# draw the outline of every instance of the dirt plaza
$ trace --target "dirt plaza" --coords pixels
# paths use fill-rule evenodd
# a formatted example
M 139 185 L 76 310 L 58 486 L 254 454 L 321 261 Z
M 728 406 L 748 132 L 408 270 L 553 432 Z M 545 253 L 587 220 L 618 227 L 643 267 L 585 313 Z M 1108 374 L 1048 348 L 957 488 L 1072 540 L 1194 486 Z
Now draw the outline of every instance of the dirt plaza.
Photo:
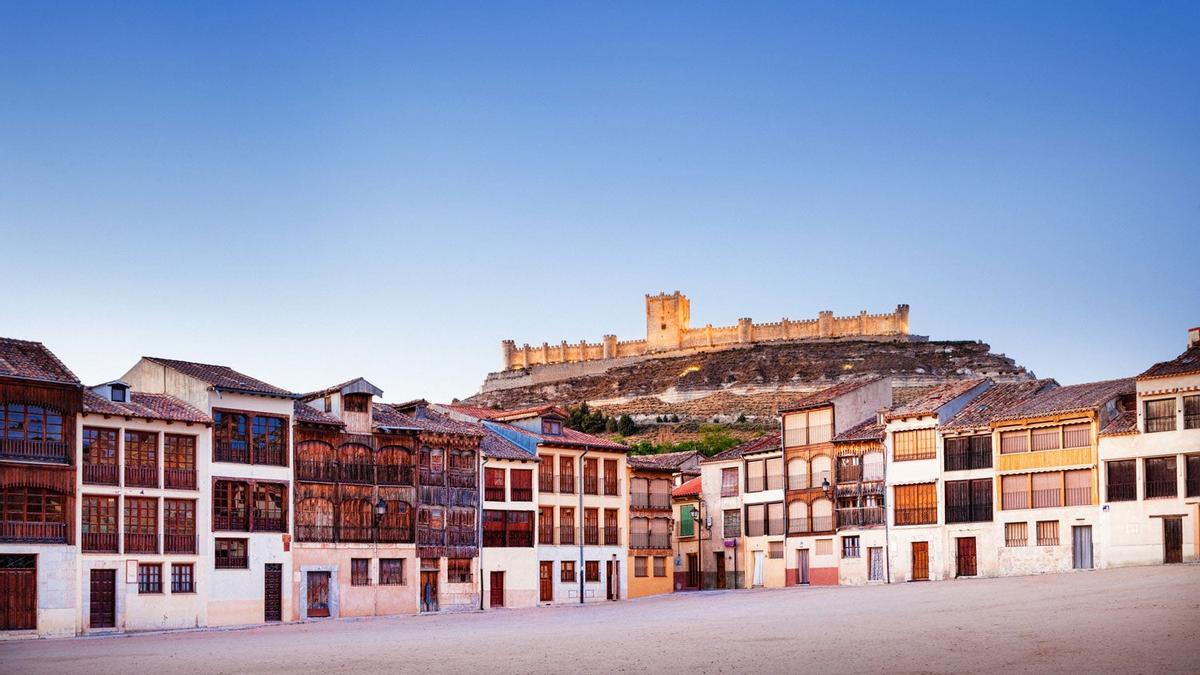
M 216 630 L 101 637 L 0 642 L 0 662 L 4 673 L 107 673 L 422 672 L 845 672 L 1058 671 L 1081 672 L 1197 672 L 1200 658 L 1200 565 L 1175 565 L 1036 576 L 858 587 L 825 587 L 674 594 L 608 604 L 276 625 L 237 630 Z

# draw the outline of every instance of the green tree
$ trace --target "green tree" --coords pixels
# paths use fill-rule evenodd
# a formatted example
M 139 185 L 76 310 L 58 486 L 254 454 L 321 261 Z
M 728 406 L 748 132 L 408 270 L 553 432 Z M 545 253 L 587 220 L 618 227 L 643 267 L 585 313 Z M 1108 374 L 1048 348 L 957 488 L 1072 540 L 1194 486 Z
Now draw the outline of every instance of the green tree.
M 617 424 L 617 431 L 623 436 L 630 436 L 636 433 L 637 429 L 631 417 L 627 414 L 621 415 Z

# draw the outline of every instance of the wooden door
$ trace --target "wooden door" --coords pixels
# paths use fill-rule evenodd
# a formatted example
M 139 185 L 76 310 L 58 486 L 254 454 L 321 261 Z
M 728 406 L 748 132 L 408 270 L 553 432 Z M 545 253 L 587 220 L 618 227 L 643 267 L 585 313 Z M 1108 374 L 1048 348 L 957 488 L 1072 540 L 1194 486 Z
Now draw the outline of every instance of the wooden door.
M 1182 535 L 1182 521 L 1181 517 L 1169 517 L 1163 519 L 1164 543 L 1164 562 L 1168 564 L 1178 563 L 1182 563 L 1183 548 Z
M 715 561 L 716 577 L 714 585 L 715 588 L 722 589 L 726 588 L 726 579 L 725 556 L 723 552 L 719 552 L 715 554 Z
M 270 622 L 281 621 L 282 617 L 282 563 L 266 563 L 264 578 L 264 620 Z
M 688 567 L 687 574 L 687 586 L 690 588 L 699 588 L 700 583 L 698 559 L 698 554 L 694 553 L 687 553 L 687 563 Z
M 37 589 L 36 578 L 36 555 L 6 555 L 0 557 L 0 630 L 36 630 Z
M 912 568 L 911 581 L 928 580 L 928 542 L 912 542 L 911 546 L 912 558 Z
M 553 602 L 553 561 L 539 561 L 539 601 L 544 602 Z
M 330 616 L 330 572 L 320 571 L 309 571 L 307 575 L 307 594 L 306 613 L 308 617 L 313 618 L 326 617 Z
M 115 627 L 115 601 L 116 569 L 92 569 L 90 573 L 89 608 L 89 627 L 94 628 L 110 628 Z
M 753 556 L 754 567 L 752 579 L 752 585 L 755 587 L 760 587 L 764 585 L 764 572 L 765 552 L 761 551 L 754 551 Z
M 614 561 L 606 561 L 605 585 L 606 589 L 606 600 L 612 600 L 616 599 L 615 594 L 615 590 Z
M 798 583 L 804 585 L 810 584 L 810 562 L 808 549 L 798 549 Z
M 438 611 L 438 571 L 421 571 L 421 594 L 420 603 L 422 612 L 434 612 Z
M 1091 526 L 1073 526 L 1073 567 L 1076 569 L 1091 569 L 1093 566 L 1093 556 L 1091 530 Z
M 977 575 L 976 541 L 975 537 L 959 537 L 957 540 L 957 565 L 956 576 L 960 577 Z
M 504 607 L 504 571 L 492 571 L 490 574 L 490 607 Z

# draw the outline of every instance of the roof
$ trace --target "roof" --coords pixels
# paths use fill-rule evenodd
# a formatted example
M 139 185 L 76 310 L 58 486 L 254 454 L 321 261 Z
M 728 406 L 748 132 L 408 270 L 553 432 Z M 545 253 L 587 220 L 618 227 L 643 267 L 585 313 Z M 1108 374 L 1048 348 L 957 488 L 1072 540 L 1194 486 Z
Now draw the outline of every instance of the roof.
M 42 343 L 9 338 L 0 338 L 0 377 L 6 377 L 74 385 L 81 385 L 80 380 L 47 348 Z
M 1173 360 L 1157 363 L 1136 377 L 1142 379 L 1173 376 L 1196 373 L 1200 373 L 1200 345 L 1193 345 Z
M 866 420 L 838 434 L 833 438 L 833 442 L 868 442 L 873 441 L 882 442 L 885 435 L 885 425 L 880 423 L 877 416 L 872 416 Z
M 294 398 L 294 393 L 264 382 L 234 370 L 228 366 L 216 365 L 154 357 L 142 357 L 147 360 L 156 363 L 212 385 L 216 389 L 239 393 L 257 394 L 289 398 Z
M 588 434 L 563 426 L 560 434 L 549 434 L 539 433 L 507 422 L 488 420 L 491 424 L 501 425 L 505 428 L 535 441 L 539 445 L 588 448 L 626 452 L 631 449 L 627 446 L 604 438 Z
M 337 417 L 312 407 L 306 403 L 298 400 L 294 402 L 293 411 L 293 417 L 295 422 L 303 424 L 317 424 L 344 427 L 345 425 L 343 421 Z
M 86 389 L 83 393 L 83 413 L 192 423 L 211 424 L 212 420 L 208 415 L 187 403 L 170 395 L 136 392 L 130 392 L 129 400 L 125 402 L 115 402 Z
M 498 421 L 509 421 L 539 416 L 552 415 L 567 418 L 567 413 L 559 405 L 547 404 L 511 410 L 506 410 L 491 408 L 485 408 L 460 404 L 440 404 L 441 406 L 463 415 L 481 420 Z
M 1059 387 L 1043 391 L 1009 408 L 1007 412 L 993 417 L 993 421 L 1002 421 L 1070 413 L 1094 411 L 1115 397 L 1122 395 L 1130 395 L 1135 393 L 1135 382 L 1133 377 Z
M 391 430 L 411 430 L 421 432 L 462 435 L 467 436 L 481 437 L 485 434 L 478 426 L 454 420 L 448 417 L 427 410 L 422 414 L 404 414 L 390 404 L 374 403 L 372 410 L 372 421 L 376 429 Z
M 745 454 L 759 452 L 772 449 L 772 446 L 780 447 L 781 435 L 778 431 L 748 441 L 701 461 L 706 462 L 712 462 L 739 459 Z
M 885 418 L 889 420 L 910 417 L 918 417 L 935 414 L 938 409 L 972 390 L 988 380 L 984 378 L 974 378 L 945 383 L 934 387 L 920 396 L 902 405 L 895 406 L 885 414 Z
M 485 429 L 483 438 L 481 442 L 481 452 L 485 457 L 508 460 L 540 461 L 537 456 L 527 452 L 519 446 L 492 431 Z
M 298 396 L 301 400 L 310 400 L 336 393 L 366 393 L 376 396 L 381 396 L 383 391 L 366 380 L 362 377 L 359 377 L 316 391 L 305 393 Z M 343 391 L 347 389 L 351 389 L 351 391 Z
M 698 476 L 681 484 L 672 490 L 672 497 L 683 497 L 696 496 L 700 494 L 702 490 L 702 486 L 701 477 Z
M 874 377 L 865 379 L 844 382 L 813 393 L 785 407 L 780 408 L 779 412 L 784 413 L 797 411 L 829 404 L 835 399 L 843 395 L 854 391 L 864 386 L 877 382 L 882 378 Z
M 1132 434 L 1137 433 L 1137 410 L 1126 410 L 1115 416 L 1108 423 L 1099 433 L 1100 436 L 1112 436 Z
M 635 470 L 668 471 L 675 471 L 680 470 L 681 466 L 700 453 L 696 451 L 680 451 L 667 453 L 639 455 L 632 455 L 627 460 L 627 464 Z
M 1038 393 L 1059 386 L 1053 379 L 1042 379 L 1013 383 L 998 383 L 974 399 L 941 427 L 944 430 L 963 430 L 987 428 L 993 419 Z

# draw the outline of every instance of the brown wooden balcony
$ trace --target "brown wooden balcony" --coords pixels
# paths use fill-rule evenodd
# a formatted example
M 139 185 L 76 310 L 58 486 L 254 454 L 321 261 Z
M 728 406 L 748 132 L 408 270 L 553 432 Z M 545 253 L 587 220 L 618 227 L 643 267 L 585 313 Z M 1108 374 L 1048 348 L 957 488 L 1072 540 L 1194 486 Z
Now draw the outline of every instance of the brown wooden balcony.
M 411 528 L 403 527 L 378 527 L 378 541 L 385 543 L 398 543 L 413 542 L 413 537 Z
M 198 550 L 197 536 L 194 534 L 165 534 L 163 538 L 164 553 L 169 554 L 196 554 Z
M 372 464 L 362 463 L 339 463 L 339 479 L 342 483 L 365 484 L 374 484 L 374 468 Z
M 409 466 L 384 464 L 376 466 L 376 479 L 379 485 L 396 485 L 409 486 L 413 485 L 413 467 Z
M 114 486 L 119 485 L 119 473 L 117 464 L 84 464 L 82 468 L 82 475 L 84 484 L 99 485 L 107 485 Z
M 82 550 L 85 552 L 108 553 L 118 553 L 118 534 L 115 532 L 84 532 L 82 535 Z
M 338 528 L 338 539 L 343 542 L 366 543 L 371 543 L 374 539 L 374 528 L 371 526 L 355 526 L 345 525 Z
M 446 541 L 445 531 L 436 529 L 419 527 L 417 531 L 417 544 L 424 546 L 444 546 Z
M 334 542 L 334 527 L 331 525 L 303 525 L 297 524 L 295 528 L 297 541 L 304 542 Z
M 419 473 L 420 484 L 424 486 L 446 486 L 446 473 L 443 471 L 436 471 L 426 468 L 420 468 Z
M 633 532 L 630 536 L 629 547 L 637 549 L 670 549 L 672 546 L 670 532 L 659 532 L 655 533 L 645 532 Z
M 858 527 L 880 525 L 884 524 L 885 514 L 884 507 L 856 507 L 838 508 L 837 513 L 838 527 Z
M 70 456 L 70 449 L 65 441 L 48 441 L 17 439 L 0 439 L 0 459 L 67 464 Z
M 446 531 L 446 537 L 447 545 L 452 546 L 473 546 L 477 544 L 477 534 L 475 530 L 451 529 Z
M 473 471 L 453 471 L 449 473 L 449 486 L 459 488 L 476 488 L 478 481 L 477 473 Z
M 159 550 L 158 547 L 159 543 L 157 534 L 132 533 L 126 532 L 124 535 L 124 553 L 144 553 L 157 554 Z
M 164 468 L 164 483 L 166 488 L 188 490 L 197 490 L 197 473 L 195 469 Z
M 477 490 L 472 488 L 449 488 L 449 494 L 448 501 L 450 506 L 469 507 L 474 507 L 478 505 L 479 501 L 479 494 Z
M 320 482 L 335 482 L 337 478 L 337 466 L 334 462 L 314 461 L 297 461 L 295 465 L 296 480 Z
M 125 485 L 128 487 L 144 487 L 157 488 L 159 485 L 158 466 L 146 466 L 126 465 L 124 473 L 125 475 Z
M 18 543 L 67 543 L 66 525 L 64 522 L 35 522 L 6 520 L 0 522 L 0 541 Z
M 839 465 L 837 468 L 837 482 L 841 483 L 846 482 L 858 482 L 862 480 L 863 472 L 863 468 L 861 464 L 853 464 L 851 465 Z M 819 480 L 816 485 L 820 485 Z

